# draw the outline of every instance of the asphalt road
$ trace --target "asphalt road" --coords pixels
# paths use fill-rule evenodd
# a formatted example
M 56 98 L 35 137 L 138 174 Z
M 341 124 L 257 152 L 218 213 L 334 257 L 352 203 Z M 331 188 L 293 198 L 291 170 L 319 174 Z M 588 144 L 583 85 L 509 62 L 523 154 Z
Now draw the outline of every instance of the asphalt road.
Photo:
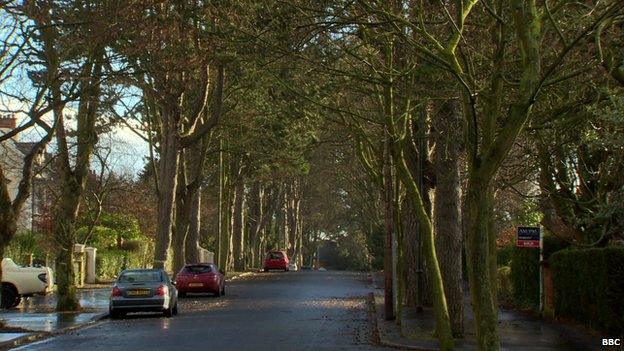
M 179 315 L 169 319 L 156 315 L 142 314 L 129 316 L 123 320 L 107 320 L 84 329 L 25 346 L 21 350 L 122 350 L 126 351 L 143 350 L 375 350 L 382 349 L 372 344 L 373 331 L 366 296 L 369 291 L 369 283 L 365 274 L 346 272 L 335 272 L 302 271 L 260 273 L 227 284 L 225 296 L 218 298 L 210 296 L 193 296 L 179 300 Z

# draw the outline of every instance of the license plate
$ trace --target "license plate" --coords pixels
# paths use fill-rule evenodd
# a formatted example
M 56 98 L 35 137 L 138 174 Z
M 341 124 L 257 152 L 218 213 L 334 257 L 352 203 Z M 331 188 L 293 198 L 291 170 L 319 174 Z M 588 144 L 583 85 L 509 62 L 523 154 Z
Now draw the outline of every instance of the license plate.
M 149 295 L 150 290 L 130 290 L 126 293 L 130 296 L 145 296 Z
M 189 283 L 188 286 L 191 287 L 202 287 L 203 285 L 203 283 Z

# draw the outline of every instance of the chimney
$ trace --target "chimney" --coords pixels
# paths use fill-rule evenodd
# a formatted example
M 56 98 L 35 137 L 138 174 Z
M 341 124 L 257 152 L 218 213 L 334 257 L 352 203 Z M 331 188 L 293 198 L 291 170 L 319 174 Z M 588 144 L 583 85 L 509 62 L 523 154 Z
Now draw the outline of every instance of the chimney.
M 16 128 L 16 126 L 17 118 L 10 114 L 0 115 L 0 129 L 6 129 L 11 130 Z

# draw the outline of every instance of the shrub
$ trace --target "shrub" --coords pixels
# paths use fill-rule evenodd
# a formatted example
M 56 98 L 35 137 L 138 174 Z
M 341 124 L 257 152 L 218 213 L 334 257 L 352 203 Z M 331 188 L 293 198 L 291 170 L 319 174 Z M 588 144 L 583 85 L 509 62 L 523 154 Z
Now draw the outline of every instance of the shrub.
M 514 249 L 514 243 L 503 247 L 500 247 L 497 252 L 497 262 L 498 266 L 509 266 L 511 262 L 512 254 L 512 253 Z
M 612 247 L 613 248 L 572 249 L 560 251 L 552 255 L 549 262 L 552 269 L 555 304 L 555 313 L 560 316 L 571 317 L 580 322 L 586 323 L 595 328 L 615 335 L 624 336 L 624 249 Z
M 124 248 L 117 245 L 123 243 L 130 241 L 146 241 L 147 239 L 141 232 L 136 218 L 126 215 L 102 213 L 97 225 L 93 229 L 92 233 L 88 236 L 89 225 L 84 225 L 77 230 L 78 242 L 86 242 L 88 246 L 93 246 L 99 249 Z
M 513 291 L 513 299 L 516 304 L 520 306 L 536 309 L 539 305 L 539 249 L 519 248 L 514 246 L 511 251 L 511 259 L 510 268 L 511 266 L 510 280 Z M 562 250 L 570 245 L 568 243 L 552 235 L 545 235 L 543 239 L 543 246 L 544 260 L 548 260 L 553 253 Z
M 539 250 L 535 249 L 514 247 L 511 254 L 511 268 L 510 279 L 513 291 L 513 300 L 517 305 L 534 309 L 539 306 Z
M 12 258 L 15 263 L 20 264 L 27 264 L 29 255 L 33 253 L 34 261 L 45 261 L 46 248 L 45 241 L 45 235 L 37 232 L 27 231 L 17 233 L 9 245 L 5 247 L 4 257 Z
M 148 242 L 141 240 L 131 240 L 123 243 L 121 248 L 124 250 L 131 251 L 136 253 L 140 253 L 147 249 L 146 248 L 148 244 Z
M 141 268 L 145 267 L 144 263 L 140 254 L 125 250 L 111 249 L 106 250 L 98 250 L 96 257 L 96 273 L 99 280 L 106 280 L 116 278 L 119 273 L 124 269 Z

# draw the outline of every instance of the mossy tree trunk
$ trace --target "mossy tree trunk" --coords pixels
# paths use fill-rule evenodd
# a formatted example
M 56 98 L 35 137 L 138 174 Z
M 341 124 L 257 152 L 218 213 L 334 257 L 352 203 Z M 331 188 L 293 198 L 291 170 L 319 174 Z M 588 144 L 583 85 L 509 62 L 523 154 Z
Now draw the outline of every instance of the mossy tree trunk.
M 436 245 L 446 295 L 453 334 L 457 337 L 463 336 L 463 297 L 462 264 L 463 240 L 461 221 L 461 189 L 460 178 L 461 124 L 460 107 L 457 100 L 447 100 L 441 104 L 438 111 L 434 115 L 432 121 L 435 143 L 434 157 L 435 179 L 434 226 Z

